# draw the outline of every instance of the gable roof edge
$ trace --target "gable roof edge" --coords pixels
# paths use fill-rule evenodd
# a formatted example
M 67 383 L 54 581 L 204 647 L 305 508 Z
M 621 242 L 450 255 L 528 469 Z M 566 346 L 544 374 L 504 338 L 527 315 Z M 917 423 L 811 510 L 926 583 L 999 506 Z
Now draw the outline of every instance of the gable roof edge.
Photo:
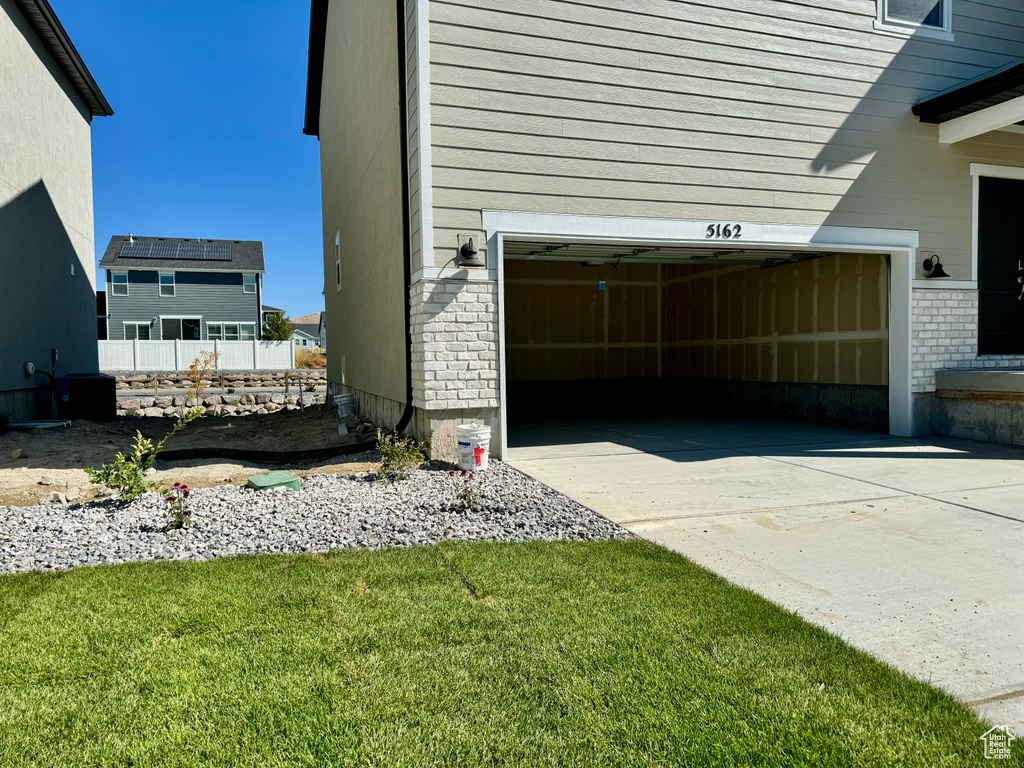
M 115 114 L 103 94 L 47 0 L 13 0 L 58 67 L 68 79 L 72 87 L 85 103 L 92 116 L 111 116 Z

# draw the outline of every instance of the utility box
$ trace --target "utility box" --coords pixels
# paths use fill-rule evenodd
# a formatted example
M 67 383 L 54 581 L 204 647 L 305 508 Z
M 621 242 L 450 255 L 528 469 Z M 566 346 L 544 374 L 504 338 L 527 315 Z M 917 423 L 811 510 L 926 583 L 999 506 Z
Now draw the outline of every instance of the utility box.
M 101 422 L 114 420 L 116 416 L 116 378 L 110 375 L 98 374 L 70 374 L 56 379 L 56 406 L 58 419 L 83 420 Z

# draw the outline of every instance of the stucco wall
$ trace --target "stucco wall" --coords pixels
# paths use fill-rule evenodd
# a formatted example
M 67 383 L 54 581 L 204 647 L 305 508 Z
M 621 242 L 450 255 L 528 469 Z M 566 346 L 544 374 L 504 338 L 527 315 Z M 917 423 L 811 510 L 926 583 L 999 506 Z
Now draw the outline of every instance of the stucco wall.
M 398 90 L 398 64 L 395 4 L 365 0 L 330 3 L 321 105 L 320 137 L 327 334 L 331 341 L 327 375 L 332 382 L 393 401 L 405 402 L 402 198 Z M 335 267 L 335 233 L 340 233 L 343 289 L 337 290 Z
M 0 1 L 0 256 L 0 409 L 17 410 L 17 416 L 27 416 L 29 396 L 24 389 L 45 382 L 42 377 L 28 378 L 22 373 L 25 362 L 49 371 L 51 348 L 59 349 L 58 373 L 97 371 L 97 352 L 90 131 L 90 113 L 66 81 L 11 0 Z

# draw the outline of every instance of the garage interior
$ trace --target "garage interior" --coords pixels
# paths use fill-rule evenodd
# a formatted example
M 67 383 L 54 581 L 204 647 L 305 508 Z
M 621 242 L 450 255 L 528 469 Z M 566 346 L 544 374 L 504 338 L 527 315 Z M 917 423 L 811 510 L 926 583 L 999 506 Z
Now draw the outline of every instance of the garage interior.
M 508 444 L 517 445 L 517 426 L 552 420 L 592 419 L 801 418 L 855 423 L 882 432 L 888 432 L 889 264 L 885 255 L 712 248 L 690 248 L 612 244 L 504 242 L 504 319 Z

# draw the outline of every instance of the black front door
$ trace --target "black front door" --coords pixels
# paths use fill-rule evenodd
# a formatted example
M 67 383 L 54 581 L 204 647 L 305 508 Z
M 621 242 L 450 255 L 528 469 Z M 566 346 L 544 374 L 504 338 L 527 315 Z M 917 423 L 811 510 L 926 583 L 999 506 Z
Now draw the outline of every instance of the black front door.
M 980 181 L 979 212 L 979 354 L 1024 354 L 1024 299 L 1020 299 L 1024 285 L 1017 280 L 1024 275 L 1024 181 L 983 177 Z

